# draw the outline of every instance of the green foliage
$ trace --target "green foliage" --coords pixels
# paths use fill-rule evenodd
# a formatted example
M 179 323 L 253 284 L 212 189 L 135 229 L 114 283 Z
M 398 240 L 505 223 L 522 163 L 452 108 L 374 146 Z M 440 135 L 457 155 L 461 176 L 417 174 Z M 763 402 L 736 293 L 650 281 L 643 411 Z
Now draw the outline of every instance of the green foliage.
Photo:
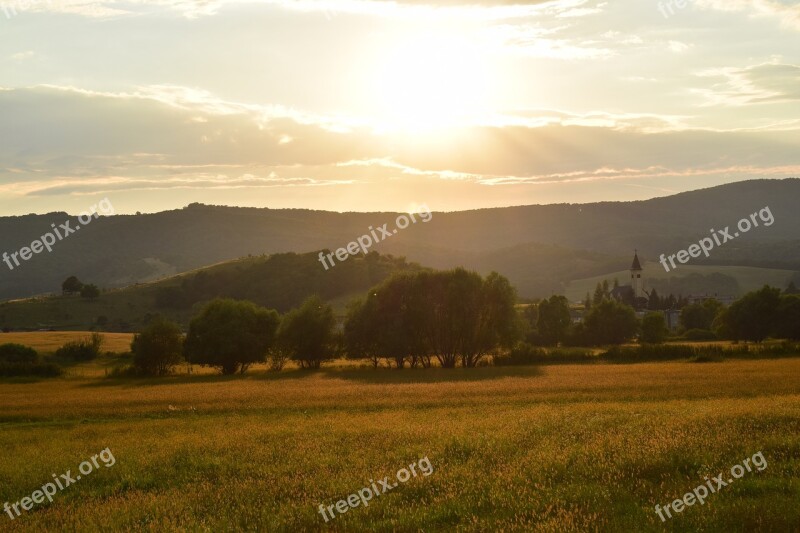
M 8 343 L 0 345 L 0 363 L 34 363 L 38 361 L 39 357 L 37 352 L 32 348 L 19 344 Z
M 612 300 L 604 300 L 592 307 L 585 317 L 584 322 L 587 341 L 594 345 L 621 344 L 631 339 L 639 329 L 639 324 L 634 311 L 631 307 Z
M 134 357 L 134 366 L 138 372 L 145 375 L 162 376 L 170 373 L 174 367 L 183 360 L 183 335 L 178 325 L 172 322 L 157 317 L 144 329 L 140 333 L 135 335 L 131 344 L 131 351 Z
M 312 296 L 307 299 L 300 308 L 292 310 L 284 316 L 278 329 L 277 342 L 278 348 L 300 364 L 301 368 L 319 368 L 322 362 L 333 358 L 335 350 L 335 340 L 334 329 L 336 322 L 332 307 L 326 304 L 317 296 Z
M 597 361 L 597 359 L 592 353 L 584 350 L 556 349 L 547 350 L 527 343 L 519 343 L 506 354 L 493 357 L 493 364 L 496 366 L 513 366 L 542 364 L 565 363 L 580 363 Z
M 681 310 L 680 321 L 682 327 L 686 330 L 695 329 L 710 330 L 714 321 L 723 308 L 723 305 L 715 299 L 709 299 L 702 302 L 688 305 Z
M 92 284 L 82 285 L 82 287 L 80 290 L 80 294 L 82 298 L 89 299 L 94 299 L 100 296 L 100 290 L 96 285 Z
M 41 362 L 39 355 L 34 349 L 20 344 L 8 343 L 0 345 L 0 377 L 19 377 L 23 376 L 52 377 L 63 375 L 63 369 L 59 366 L 53 363 L 45 363 Z
M 599 356 L 599 358 L 610 361 L 621 361 L 625 362 L 640 361 L 662 361 L 684 359 L 688 359 L 698 355 L 698 348 L 690 345 L 657 345 L 644 344 L 634 347 L 626 347 L 614 346 Z M 722 349 L 715 347 L 704 347 L 700 349 L 702 353 L 714 352 Z
M 782 295 L 777 312 L 778 317 L 775 326 L 775 332 L 777 337 L 794 340 L 800 340 L 800 295 L 789 293 L 783 296 Z
M 683 338 L 690 341 L 710 341 L 717 340 L 717 335 L 713 331 L 705 329 L 690 329 L 683 334 Z
M 443 368 L 454 368 L 459 360 L 464 367 L 475 367 L 487 355 L 496 349 L 512 346 L 520 334 L 519 318 L 514 308 L 516 295 L 508 280 L 494 272 L 484 279 L 478 274 L 460 268 L 451 271 L 398 274 L 371 290 L 365 299 L 351 305 L 345 325 L 345 344 L 351 356 L 368 358 L 376 367 L 380 357 L 389 359 L 398 368 L 403 368 L 405 364 L 431 366 L 431 357 L 436 357 Z
M 659 344 L 663 343 L 669 333 L 663 313 L 657 312 L 651 312 L 643 317 L 641 327 L 641 342 L 648 344 Z
M 62 294 L 69 294 L 80 293 L 83 285 L 76 276 L 71 276 L 62 282 Z
M 351 257 L 347 260 L 326 271 L 319 262 L 317 253 L 301 254 L 290 253 L 273 255 L 264 260 L 232 268 L 204 271 L 182 277 L 179 285 L 164 285 L 155 292 L 155 306 L 161 309 L 188 309 L 196 303 L 218 298 L 246 299 L 263 306 L 285 312 L 302 304 L 304 300 L 312 295 L 317 295 L 326 300 L 366 289 L 382 281 L 395 271 L 420 268 L 409 264 L 404 259 L 385 256 L 372 252 L 364 256 Z
M 735 302 L 720 315 L 721 321 L 720 331 L 729 335 L 736 340 L 745 340 L 758 342 L 762 341 L 775 331 L 778 315 L 778 309 L 781 299 L 781 293 L 780 289 L 765 286 L 758 291 L 749 293 Z
M 75 361 L 87 361 L 95 359 L 100 355 L 103 342 L 103 336 L 98 333 L 94 333 L 82 339 L 68 342 L 61 347 L 55 352 L 54 356 Z
M 275 335 L 280 319 L 277 312 L 260 307 L 249 301 L 241 301 L 229 299 L 217 299 L 206 305 L 199 314 L 190 322 L 189 331 L 184 343 L 184 354 L 191 363 L 218 368 L 224 374 L 244 373 L 251 364 L 264 361 L 275 340 Z
M 565 296 L 554 295 L 548 299 L 542 300 L 538 307 L 538 313 L 537 330 L 542 343 L 546 345 L 555 345 L 565 340 L 571 321 L 569 303 Z

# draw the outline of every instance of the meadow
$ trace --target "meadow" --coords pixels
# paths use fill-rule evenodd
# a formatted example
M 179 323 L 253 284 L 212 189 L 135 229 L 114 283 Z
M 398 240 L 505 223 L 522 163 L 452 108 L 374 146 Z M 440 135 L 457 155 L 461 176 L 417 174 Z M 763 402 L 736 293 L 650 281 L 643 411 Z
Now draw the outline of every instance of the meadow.
M 316 372 L 289 370 L 278 374 L 257 370 L 242 376 L 181 375 L 159 380 L 104 378 L 102 372 L 26 383 L 0 382 L 0 445 L 5 452 L 0 467 L 0 502 L 16 502 L 49 481 L 52 473 L 76 472 L 80 462 L 109 447 L 117 462 L 112 468 L 103 467 L 12 522 L 7 515 L 0 517 L 0 530 L 246 531 L 800 531 L 800 358 L 699 364 L 686 362 L 461 369 L 397 370 L 336 367 Z M 664 505 L 761 450 L 769 465 L 763 472 L 753 472 L 662 524 L 653 506 Z M 325 523 L 318 510 L 426 456 L 435 470 Z

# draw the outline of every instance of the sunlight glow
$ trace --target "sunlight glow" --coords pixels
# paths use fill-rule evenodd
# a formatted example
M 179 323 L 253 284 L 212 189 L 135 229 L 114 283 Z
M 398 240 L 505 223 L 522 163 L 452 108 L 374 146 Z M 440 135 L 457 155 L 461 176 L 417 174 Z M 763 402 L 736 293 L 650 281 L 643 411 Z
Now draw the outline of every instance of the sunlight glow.
M 377 74 L 375 96 L 379 110 L 380 122 L 387 130 L 417 132 L 453 127 L 474 121 L 489 112 L 489 98 L 491 78 L 485 53 L 478 45 L 470 42 L 465 36 L 422 34 L 416 34 L 400 42 L 389 50 L 381 59 Z

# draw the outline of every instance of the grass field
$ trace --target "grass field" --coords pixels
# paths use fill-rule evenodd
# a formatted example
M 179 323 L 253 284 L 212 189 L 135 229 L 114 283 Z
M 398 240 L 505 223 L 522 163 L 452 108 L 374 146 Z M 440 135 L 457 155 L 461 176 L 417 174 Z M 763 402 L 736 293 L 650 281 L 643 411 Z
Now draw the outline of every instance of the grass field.
M 333 369 L 316 372 L 254 373 L 239 377 L 181 376 L 160 380 L 133 380 L 69 378 L 28 383 L 0 382 L 0 444 L 5 454 L 0 466 L 0 502 L 16 502 L 51 480 L 51 473 L 76 472 L 79 464 L 108 446 L 117 461 L 112 468 L 103 467 L 14 521 L 0 516 L 0 530 L 29 531 L 76 530 L 189 531 L 423 531 L 800 531 L 800 358 L 701 364 L 679 363 L 529 367 L 410 371 Z M 420 476 L 325 524 L 317 509 L 319 504 L 329 505 L 427 455 L 435 471 L 428 477 Z M 662 524 L 653 507 L 668 503 L 760 451 L 769 463 L 764 472 L 753 472 Z
M 16 332 L 0 333 L 0 344 L 11 343 L 17 343 L 32 347 L 39 352 L 45 354 L 54 352 L 66 343 L 87 337 L 92 332 L 68 331 L 62 332 Z M 102 352 L 122 353 L 129 352 L 133 334 L 125 333 L 102 333 L 104 340 Z

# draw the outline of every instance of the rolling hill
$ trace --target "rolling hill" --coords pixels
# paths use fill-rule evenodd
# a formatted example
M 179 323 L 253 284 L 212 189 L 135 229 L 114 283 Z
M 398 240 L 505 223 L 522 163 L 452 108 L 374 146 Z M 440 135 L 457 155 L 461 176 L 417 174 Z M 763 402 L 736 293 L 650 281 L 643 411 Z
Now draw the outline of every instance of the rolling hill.
M 735 225 L 738 220 L 769 205 L 776 222 L 768 227 L 760 227 L 714 251 L 710 259 L 694 260 L 693 265 L 745 266 L 800 271 L 800 179 L 746 181 L 644 201 L 521 206 L 447 213 L 435 212 L 429 223 L 418 222 L 378 244 L 373 250 L 402 256 L 426 266 L 442 268 L 462 265 L 485 273 L 494 270 L 507 275 L 523 297 L 543 296 L 562 291 L 570 281 L 603 275 L 627 267 L 633 248 L 639 248 L 641 257 L 652 260 L 662 253 L 673 253 L 709 234 L 709 229 Z M 245 256 L 339 248 L 368 232 L 368 228 L 394 223 L 397 213 L 340 213 L 294 209 L 238 208 L 193 204 L 183 209 L 152 214 L 104 216 L 56 245 L 51 253 L 40 253 L 11 272 L 0 262 L 0 298 L 21 298 L 58 291 L 63 280 L 70 274 L 105 288 L 117 288 L 153 280 Z M 69 216 L 65 212 L 0 218 L 0 249 L 11 253 L 30 243 Z

